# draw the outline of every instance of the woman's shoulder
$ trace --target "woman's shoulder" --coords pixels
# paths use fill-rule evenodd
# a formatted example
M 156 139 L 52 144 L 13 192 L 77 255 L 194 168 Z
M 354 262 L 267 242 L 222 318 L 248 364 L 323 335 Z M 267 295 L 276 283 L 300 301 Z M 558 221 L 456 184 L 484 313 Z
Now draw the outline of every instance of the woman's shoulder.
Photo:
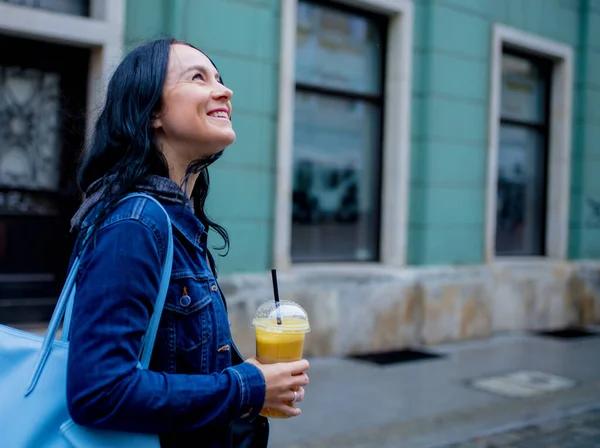
M 100 230 L 110 227 L 115 228 L 120 223 L 135 221 L 148 228 L 160 241 L 167 242 L 167 237 L 168 227 L 170 221 L 164 208 L 158 200 L 147 194 L 133 194 L 127 196 L 120 200 L 110 213 L 104 218 L 98 228 Z
M 147 194 L 130 194 L 120 200 L 102 222 L 102 227 L 112 224 L 119 221 L 128 220 L 134 220 L 143 222 L 147 224 L 167 223 L 167 215 L 165 210 L 158 200 Z

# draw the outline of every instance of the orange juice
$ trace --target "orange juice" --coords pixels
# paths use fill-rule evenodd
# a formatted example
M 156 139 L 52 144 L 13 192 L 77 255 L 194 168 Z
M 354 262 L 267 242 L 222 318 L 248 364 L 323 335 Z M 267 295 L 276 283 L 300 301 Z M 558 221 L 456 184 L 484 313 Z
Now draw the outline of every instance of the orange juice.
M 294 317 L 282 318 L 282 325 L 277 325 L 276 319 L 262 318 L 264 319 L 255 319 L 254 323 L 256 335 L 256 356 L 259 362 L 266 364 L 297 361 L 302 359 L 304 342 L 307 325 L 307 320 Z M 261 415 L 270 418 L 288 418 L 282 413 L 265 407 L 261 412 Z M 295 403 L 287 402 L 289 406 L 295 407 Z
M 301 360 L 302 358 L 305 333 L 293 332 L 289 333 L 285 330 L 292 331 L 300 325 L 305 326 L 304 322 L 296 318 L 297 322 L 289 322 L 294 318 L 289 318 L 284 320 L 281 326 L 281 331 L 276 332 L 267 330 L 268 326 L 262 326 L 260 321 L 257 321 L 256 332 L 256 351 L 257 359 L 262 363 L 268 364 L 280 362 L 289 362 Z

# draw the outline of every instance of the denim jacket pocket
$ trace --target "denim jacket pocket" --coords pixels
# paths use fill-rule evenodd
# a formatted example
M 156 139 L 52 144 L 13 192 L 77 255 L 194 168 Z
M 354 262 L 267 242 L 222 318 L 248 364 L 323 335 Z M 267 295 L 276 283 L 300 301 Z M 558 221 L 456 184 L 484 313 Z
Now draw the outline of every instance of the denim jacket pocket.
M 175 344 L 178 351 L 189 352 L 206 345 L 212 337 L 214 324 L 212 297 L 208 282 L 196 280 L 193 276 L 172 279 L 169 289 L 169 293 L 165 305 L 165 309 L 171 316 L 171 323 L 175 331 Z

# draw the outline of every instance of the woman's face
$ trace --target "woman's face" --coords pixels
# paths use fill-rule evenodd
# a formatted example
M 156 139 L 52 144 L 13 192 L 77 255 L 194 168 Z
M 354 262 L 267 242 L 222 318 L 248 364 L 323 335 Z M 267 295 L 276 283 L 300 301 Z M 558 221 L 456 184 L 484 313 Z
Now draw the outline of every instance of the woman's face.
M 201 52 L 187 45 L 175 44 L 171 46 L 167 75 L 163 90 L 163 108 L 153 123 L 165 151 L 175 153 L 180 162 L 187 163 L 217 153 L 234 142 L 235 134 L 230 120 L 232 108 L 231 103 L 232 91 L 221 83 L 219 74 L 209 59 Z

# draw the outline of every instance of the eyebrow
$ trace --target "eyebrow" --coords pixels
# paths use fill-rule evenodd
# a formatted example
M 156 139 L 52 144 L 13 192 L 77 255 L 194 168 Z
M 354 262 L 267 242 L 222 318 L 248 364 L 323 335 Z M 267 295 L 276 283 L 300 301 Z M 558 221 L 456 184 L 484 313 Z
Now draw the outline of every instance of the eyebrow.
M 210 71 L 206 66 L 200 65 L 193 65 L 185 70 L 183 74 L 186 74 L 193 71 L 198 71 L 204 74 L 204 75 L 208 75 Z M 219 72 L 216 72 L 216 78 L 220 83 L 222 80 L 221 76 Z

